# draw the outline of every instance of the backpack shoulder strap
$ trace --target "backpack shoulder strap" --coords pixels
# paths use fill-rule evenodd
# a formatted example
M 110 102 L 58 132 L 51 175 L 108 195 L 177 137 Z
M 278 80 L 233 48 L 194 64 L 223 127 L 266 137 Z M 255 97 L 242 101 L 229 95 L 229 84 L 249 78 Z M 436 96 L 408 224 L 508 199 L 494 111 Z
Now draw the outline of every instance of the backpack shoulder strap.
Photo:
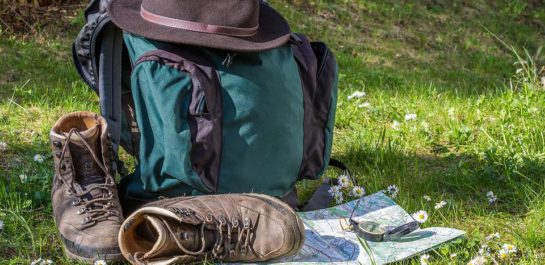
M 110 18 L 106 11 L 106 7 L 110 0 L 92 0 L 85 11 L 86 24 L 81 30 L 73 44 L 72 48 L 73 60 L 76 68 L 79 74 L 86 84 L 98 94 L 100 99 L 101 114 L 107 121 L 110 131 L 113 146 L 116 153 L 120 144 L 122 115 L 121 113 L 122 67 L 123 41 L 122 30 L 118 28 L 112 23 Z

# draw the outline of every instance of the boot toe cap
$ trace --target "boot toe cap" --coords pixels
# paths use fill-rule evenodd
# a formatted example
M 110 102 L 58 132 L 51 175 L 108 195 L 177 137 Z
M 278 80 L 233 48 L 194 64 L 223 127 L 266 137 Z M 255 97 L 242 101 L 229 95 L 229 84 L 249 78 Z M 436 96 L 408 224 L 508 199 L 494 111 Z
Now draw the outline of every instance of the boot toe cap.
M 111 227 L 97 227 L 94 229 L 84 230 L 80 230 L 75 227 L 71 226 L 67 229 L 63 229 L 60 234 L 61 240 L 62 240 L 68 254 L 74 258 L 85 260 L 105 259 L 108 260 L 116 260 L 121 253 L 119 247 L 117 234 L 119 226 Z

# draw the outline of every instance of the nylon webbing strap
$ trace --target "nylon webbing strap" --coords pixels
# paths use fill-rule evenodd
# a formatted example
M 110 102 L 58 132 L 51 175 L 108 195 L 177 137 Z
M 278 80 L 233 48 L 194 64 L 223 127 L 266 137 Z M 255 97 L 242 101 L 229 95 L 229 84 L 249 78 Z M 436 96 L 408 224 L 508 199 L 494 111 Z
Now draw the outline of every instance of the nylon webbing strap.
M 334 199 L 333 195 L 328 192 L 332 184 L 336 185 L 335 184 L 336 179 L 332 179 L 324 178 L 323 182 L 313 194 L 305 206 L 301 209 L 303 212 L 317 210 L 327 208 L 330 206 Z M 334 159 L 330 159 L 329 165 L 340 169 L 348 174 L 352 174 L 351 173 L 347 166 L 341 162 Z
M 117 153 L 120 142 L 121 132 L 121 83 L 122 73 L 121 69 L 122 61 L 123 35 L 121 30 L 116 27 L 113 23 L 109 23 L 103 30 L 102 42 L 101 43 L 99 59 L 99 92 L 101 111 L 102 115 L 107 121 L 114 150 Z

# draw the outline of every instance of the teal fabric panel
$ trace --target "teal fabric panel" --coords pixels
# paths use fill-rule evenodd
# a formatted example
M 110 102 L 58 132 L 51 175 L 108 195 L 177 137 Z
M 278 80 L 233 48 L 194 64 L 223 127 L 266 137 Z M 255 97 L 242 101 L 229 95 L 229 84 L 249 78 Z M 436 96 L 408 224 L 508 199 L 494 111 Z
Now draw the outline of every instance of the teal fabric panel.
M 303 125 L 304 113 L 302 88 L 297 65 L 290 46 L 279 48 L 259 53 L 239 54 L 235 57 L 235 62 L 229 67 L 225 67 L 218 62 L 224 61 L 220 53 L 209 51 L 208 54 L 217 62 L 223 88 L 223 144 L 222 161 L 219 191 L 223 193 L 228 192 L 260 192 L 276 196 L 283 196 L 292 189 L 296 182 L 303 155 Z
M 124 33 L 124 41 L 129 53 L 129 57 L 133 63 L 139 58 L 147 52 L 158 49 L 160 49 L 167 46 L 168 44 L 147 39 L 140 36 L 129 33 Z
M 168 193 L 179 195 L 192 193 L 194 189 L 205 190 L 197 174 L 192 171 L 188 153 L 191 148 L 191 137 L 187 117 L 187 111 L 191 97 L 191 80 L 188 75 L 170 67 L 153 62 L 143 62 L 133 69 L 131 86 L 137 114 L 137 121 L 142 135 L 140 145 L 140 160 L 133 180 L 142 184 L 142 190 L 135 190 L 135 185 L 130 185 L 133 189 L 128 193 L 139 193 L 143 191 L 160 194 L 164 196 Z M 150 49 L 155 49 L 151 43 L 143 39 L 129 35 L 126 41 L 130 56 L 133 60 Z
M 225 52 L 211 49 L 202 49 L 216 64 L 221 79 L 223 108 L 223 144 L 219 182 L 219 193 L 258 192 L 276 196 L 283 196 L 295 186 L 303 155 L 303 125 L 304 113 L 302 88 L 297 65 L 290 46 L 280 48 L 258 53 L 241 53 L 236 55 L 234 63 L 229 67 L 222 66 L 222 62 L 225 58 Z M 137 109 L 138 123 L 142 133 L 139 169 L 127 183 L 129 192 L 142 197 L 149 196 L 149 192 L 163 196 L 171 196 L 206 192 L 196 173 L 191 170 L 189 155 L 191 144 L 187 118 L 191 87 L 191 83 L 188 76 L 166 66 L 151 62 L 145 62 L 136 67 L 133 72 L 133 95 Z M 148 40 L 131 34 L 125 34 L 125 41 L 133 62 L 146 52 L 160 48 L 165 44 Z

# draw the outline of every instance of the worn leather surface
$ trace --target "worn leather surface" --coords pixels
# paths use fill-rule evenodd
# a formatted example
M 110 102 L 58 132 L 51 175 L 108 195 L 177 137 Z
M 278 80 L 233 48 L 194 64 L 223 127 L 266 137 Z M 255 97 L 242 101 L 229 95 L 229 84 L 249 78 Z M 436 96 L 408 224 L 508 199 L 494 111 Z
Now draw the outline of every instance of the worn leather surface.
M 53 211 L 57 227 L 66 250 L 71 257 L 89 261 L 96 259 L 120 260 L 121 256 L 118 246 L 117 235 L 123 219 L 113 175 L 110 159 L 110 148 L 107 132 L 107 125 L 103 118 L 91 112 L 75 112 L 61 117 L 51 130 L 50 137 L 55 165 L 55 176 L 53 181 L 52 198 Z M 93 156 L 89 148 L 94 152 L 98 162 Z
M 304 227 L 301 220 L 288 205 L 275 198 L 266 195 L 252 194 L 226 194 L 224 195 L 209 195 L 193 197 L 183 197 L 160 200 L 147 204 L 128 217 L 120 231 L 119 240 L 121 250 L 126 259 L 135 264 L 168 264 L 206 260 L 212 260 L 230 262 L 260 262 L 295 254 L 304 243 Z M 249 243 L 245 250 L 245 242 Z

